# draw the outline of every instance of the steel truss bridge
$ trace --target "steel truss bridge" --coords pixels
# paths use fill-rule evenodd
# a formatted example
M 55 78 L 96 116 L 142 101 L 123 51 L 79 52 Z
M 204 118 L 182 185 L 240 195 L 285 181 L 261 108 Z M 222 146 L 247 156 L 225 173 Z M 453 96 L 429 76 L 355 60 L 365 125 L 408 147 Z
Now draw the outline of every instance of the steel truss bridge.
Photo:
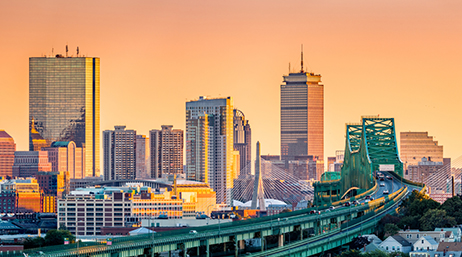
M 170 257 L 173 251 L 182 250 L 183 255 L 211 257 L 215 255 L 222 256 L 237 256 L 241 255 L 262 256 L 303 256 L 320 255 L 327 251 L 349 243 L 355 237 L 373 232 L 380 218 L 387 213 L 394 212 L 401 201 L 413 190 L 426 191 L 426 186 L 402 179 L 402 163 L 398 156 L 393 118 L 362 117 L 362 124 L 350 124 L 346 125 L 347 133 L 345 159 L 339 179 L 314 184 L 314 196 L 317 207 L 265 217 L 207 226 L 191 228 L 142 235 L 113 238 L 112 245 L 97 243 L 81 243 L 77 250 L 76 244 L 55 246 L 10 253 L 3 253 L 2 256 L 21 256 L 72 257 L 130 257 L 134 256 L 153 257 L 158 253 L 167 252 Z M 393 166 L 395 171 L 383 172 L 395 179 L 383 181 L 384 186 L 378 186 L 374 174 L 381 164 L 389 170 Z M 261 245 L 250 249 L 245 244 L 245 240 L 260 238 Z M 349 199 L 343 200 L 341 196 L 351 191 L 352 187 L 358 194 Z M 344 202 L 354 200 L 360 201 L 358 205 L 345 207 Z M 368 202 L 363 198 L 368 194 L 376 199 Z M 221 253 L 211 252 L 218 247 L 222 249 Z M 329 206 L 335 206 L 335 210 L 329 210 Z M 390 194 L 384 194 L 384 190 L 388 190 Z

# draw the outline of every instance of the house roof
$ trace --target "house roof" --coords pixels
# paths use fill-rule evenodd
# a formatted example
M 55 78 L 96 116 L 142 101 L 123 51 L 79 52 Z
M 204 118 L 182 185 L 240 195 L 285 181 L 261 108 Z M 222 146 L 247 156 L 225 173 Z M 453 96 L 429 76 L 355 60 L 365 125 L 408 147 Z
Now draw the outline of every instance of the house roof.
M 402 237 L 398 235 L 393 235 L 395 236 L 390 236 L 394 239 L 404 247 L 405 246 L 411 246 L 411 245 L 407 240 Z
M 140 227 L 140 228 L 133 230 L 128 233 L 131 235 L 142 234 L 155 233 L 155 232 L 151 230 L 144 227 Z
M 430 236 L 425 236 L 422 238 L 424 238 L 432 245 L 438 245 L 438 243 L 434 240 L 435 239 Z
M 437 251 L 441 251 L 441 252 L 445 250 L 448 251 L 462 251 L 462 242 L 440 242 L 438 246 Z

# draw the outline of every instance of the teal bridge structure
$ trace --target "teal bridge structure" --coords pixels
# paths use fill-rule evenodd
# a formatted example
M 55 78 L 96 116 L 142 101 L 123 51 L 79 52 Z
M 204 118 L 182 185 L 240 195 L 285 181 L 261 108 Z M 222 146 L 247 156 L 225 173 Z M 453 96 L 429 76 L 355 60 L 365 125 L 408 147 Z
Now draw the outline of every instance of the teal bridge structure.
M 363 117 L 360 124 L 346 124 L 346 147 L 344 163 L 340 174 L 327 174 L 323 177 L 324 181 L 315 184 L 315 207 L 276 215 L 221 224 L 140 235 L 112 238 L 112 246 L 105 243 L 80 243 L 79 247 L 75 244 L 46 247 L 15 252 L 2 253 L 1 256 L 89 257 L 157 257 L 160 253 L 169 257 L 178 252 L 184 257 L 201 256 L 205 257 L 220 256 L 305 256 L 322 255 L 329 250 L 344 246 L 357 236 L 372 233 L 381 217 L 387 213 L 394 212 L 402 200 L 413 190 L 426 191 L 426 186 L 402 179 L 402 163 L 397 152 L 394 122 L 393 118 Z M 385 181 L 385 187 L 378 187 L 374 174 L 378 169 L 395 179 Z M 246 244 L 251 238 L 262 243 L 252 247 Z M 344 202 L 354 200 L 359 201 L 358 205 L 344 206 Z M 356 195 L 348 199 L 341 199 L 353 191 Z M 364 199 L 368 195 L 373 195 L 375 199 L 369 202 Z M 390 190 L 389 195 L 382 192 L 386 189 Z

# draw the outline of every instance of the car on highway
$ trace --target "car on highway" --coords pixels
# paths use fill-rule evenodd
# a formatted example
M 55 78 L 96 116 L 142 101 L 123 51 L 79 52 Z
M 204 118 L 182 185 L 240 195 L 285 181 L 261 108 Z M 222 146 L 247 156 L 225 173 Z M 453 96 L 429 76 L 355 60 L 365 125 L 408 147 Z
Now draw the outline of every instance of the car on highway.
M 320 214 L 320 211 L 314 210 L 312 210 L 308 213 L 311 214 Z
M 189 234 L 193 235 L 197 234 L 197 231 L 195 230 L 190 230 Z
M 380 179 L 380 181 L 384 181 L 384 177 L 380 177 L 379 181 Z
M 330 206 L 329 209 L 330 210 L 334 210 L 336 208 L 334 206 Z
M 384 190 L 383 193 L 384 194 L 389 194 L 389 191 L 388 190 Z
M 345 202 L 344 206 L 347 207 L 349 207 L 351 205 L 350 202 Z
M 355 200 L 351 203 L 354 205 L 358 205 L 360 203 L 356 200 Z
M 392 180 L 392 177 L 390 176 L 386 176 L 387 179 Z
M 371 197 L 372 196 L 368 195 L 364 198 L 366 199 L 370 199 Z
M 385 183 L 380 183 L 380 187 L 384 187 L 385 185 Z

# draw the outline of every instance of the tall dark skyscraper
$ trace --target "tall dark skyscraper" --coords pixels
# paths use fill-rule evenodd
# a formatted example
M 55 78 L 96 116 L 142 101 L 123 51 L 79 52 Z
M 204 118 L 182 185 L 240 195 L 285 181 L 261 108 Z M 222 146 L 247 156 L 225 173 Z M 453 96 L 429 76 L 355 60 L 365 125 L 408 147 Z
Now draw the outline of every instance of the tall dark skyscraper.
M 305 72 L 303 69 L 303 60 L 302 67 L 299 73 L 289 73 L 289 75 L 284 77 L 285 84 L 281 85 L 281 159 L 293 159 L 294 156 L 302 156 L 311 155 L 317 160 L 323 161 L 324 139 L 323 141 L 324 131 L 323 123 L 324 111 L 324 87 L 321 83 L 321 75 Z
M 251 130 L 250 126 L 249 121 L 245 119 L 245 116 L 243 112 L 237 109 L 234 109 L 234 116 L 233 120 L 234 126 L 234 150 L 239 152 L 239 159 L 240 175 L 251 175 Z M 245 172 L 245 174 L 241 173 Z
M 29 121 L 34 120 L 34 126 L 30 123 L 30 132 L 36 130 L 44 140 L 50 143 L 56 141 L 74 141 L 77 147 L 85 147 L 85 177 L 100 176 L 100 59 L 89 57 L 65 57 L 60 54 L 53 57 L 35 57 L 29 58 Z M 35 146 L 31 145 L 30 150 Z
M 125 130 L 126 126 L 115 126 L 115 130 L 107 130 L 103 131 L 103 143 L 104 165 L 104 180 L 117 180 L 136 179 L 136 130 Z
M 179 129 L 173 129 L 173 125 L 162 125 L 161 130 L 150 130 L 150 137 L 151 169 L 150 173 L 152 178 L 162 178 L 163 175 L 183 173 L 183 154 L 184 136 L 183 130 Z

